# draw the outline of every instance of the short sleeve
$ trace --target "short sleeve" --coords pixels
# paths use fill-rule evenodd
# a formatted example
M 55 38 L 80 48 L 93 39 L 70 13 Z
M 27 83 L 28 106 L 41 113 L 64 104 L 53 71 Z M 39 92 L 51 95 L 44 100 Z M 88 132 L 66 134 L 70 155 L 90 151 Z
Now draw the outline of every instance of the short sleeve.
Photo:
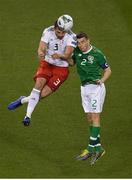
M 107 60 L 105 56 L 101 53 L 98 55 L 98 62 L 101 68 L 104 69 L 108 68 L 109 67 L 109 63 L 108 65 Z
M 73 35 L 69 37 L 67 41 L 67 46 L 71 46 L 75 48 L 77 45 L 77 43 L 76 36 Z
M 46 43 L 50 42 L 49 41 L 50 34 L 48 30 L 47 31 L 47 27 L 43 32 L 42 34 L 41 41 L 45 42 Z

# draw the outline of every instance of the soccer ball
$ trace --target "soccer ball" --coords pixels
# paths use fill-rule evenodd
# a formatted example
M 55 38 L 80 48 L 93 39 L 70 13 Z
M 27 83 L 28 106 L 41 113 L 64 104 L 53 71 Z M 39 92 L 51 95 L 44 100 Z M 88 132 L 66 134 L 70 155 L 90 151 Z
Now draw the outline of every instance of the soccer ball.
M 73 26 L 73 20 L 71 16 L 67 15 L 63 15 L 59 17 L 57 21 L 58 26 L 63 29 L 65 30 L 63 31 L 67 31 L 70 30 Z

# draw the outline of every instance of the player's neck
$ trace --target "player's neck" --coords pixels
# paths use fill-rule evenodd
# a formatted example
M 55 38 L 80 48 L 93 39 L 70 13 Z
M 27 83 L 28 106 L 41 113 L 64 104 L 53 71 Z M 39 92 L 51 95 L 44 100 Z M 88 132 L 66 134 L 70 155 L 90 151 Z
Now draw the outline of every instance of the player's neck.
M 85 54 L 89 53 L 92 49 L 93 48 L 91 44 L 90 44 L 85 52 L 82 53 Z

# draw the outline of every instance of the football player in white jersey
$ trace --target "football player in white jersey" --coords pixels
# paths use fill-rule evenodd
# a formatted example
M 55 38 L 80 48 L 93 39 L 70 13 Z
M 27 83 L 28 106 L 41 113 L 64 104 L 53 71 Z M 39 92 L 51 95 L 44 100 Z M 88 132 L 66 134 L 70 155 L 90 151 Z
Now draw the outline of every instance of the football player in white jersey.
M 73 25 L 73 20 L 71 16 L 67 15 L 61 15 L 57 20 L 54 25 L 49 27 L 44 30 L 39 44 L 38 52 L 38 56 L 40 60 L 40 63 L 36 73 L 34 77 L 35 82 L 35 86 L 32 90 L 30 95 L 26 97 L 22 96 L 18 99 L 16 101 L 12 102 L 8 105 L 8 110 L 13 110 L 25 103 L 28 103 L 26 115 L 23 121 L 22 121 L 25 126 L 27 126 L 30 124 L 31 116 L 35 108 L 38 103 L 40 98 L 42 98 L 46 97 L 58 89 L 61 84 L 67 79 L 69 72 L 68 67 L 68 63 L 66 60 L 70 58 L 76 45 L 76 38 L 75 34 L 71 31 L 71 29 Z

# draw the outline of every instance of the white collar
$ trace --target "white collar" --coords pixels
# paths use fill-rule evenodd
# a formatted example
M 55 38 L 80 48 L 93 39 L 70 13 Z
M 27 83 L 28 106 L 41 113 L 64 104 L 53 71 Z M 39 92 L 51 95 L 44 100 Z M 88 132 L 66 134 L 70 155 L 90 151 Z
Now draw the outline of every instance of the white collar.
M 89 46 L 91 46 L 89 50 L 85 52 L 83 52 L 83 54 L 87 54 L 88 53 L 93 49 L 92 45 Z

